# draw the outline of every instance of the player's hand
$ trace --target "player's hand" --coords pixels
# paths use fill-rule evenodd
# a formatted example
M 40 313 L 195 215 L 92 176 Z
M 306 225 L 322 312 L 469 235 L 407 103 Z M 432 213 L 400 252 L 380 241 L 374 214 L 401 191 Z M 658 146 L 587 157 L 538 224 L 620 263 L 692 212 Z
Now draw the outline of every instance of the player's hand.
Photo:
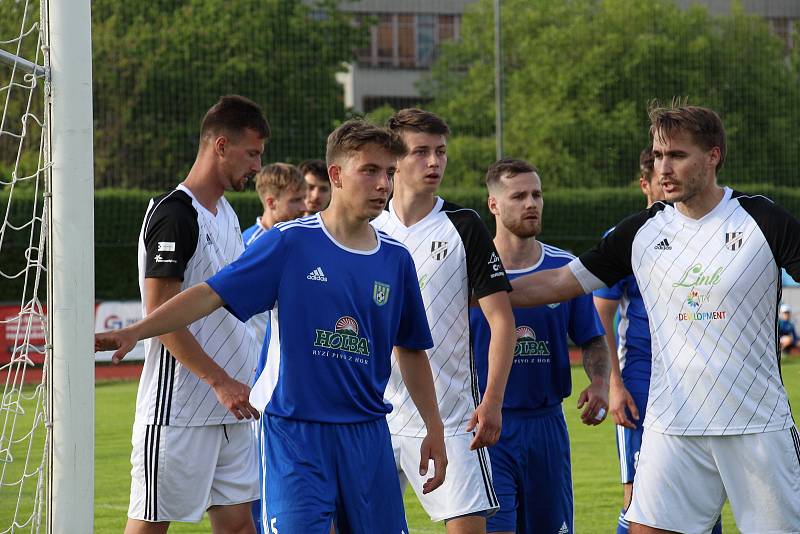
M 581 419 L 584 424 L 592 426 L 598 425 L 604 421 L 608 412 L 608 383 L 603 380 L 595 379 L 587 388 L 582 391 L 579 397 L 577 407 L 579 409 L 586 406 L 581 414 Z
M 625 387 L 621 380 L 612 378 L 609 393 L 609 411 L 615 424 L 636 430 L 636 424 L 628 418 L 628 412 L 632 415 L 633 419 L 639 421 L 639 413 L 635 403 L 629 392 Z
M 427 479 L 423 485 L 423 495 L 433 491 L 443 484 L 446 474 L 447 463 L 448 463 L 444 441 L 443 432 L 443 427 L 434 430 L 429 430 L 421 445 L 419 470 L 420 476 L 424 476 L 428 474 L 429 461 L 433 459 L 434 469 L 434 476 Z
M 471 419 L 468 424 L 466 430 L 471 433 L 477 426 L 477 431 L 470 445 L 470 450 L 475 450 L 482 447 L 492 446 L 499 440 L 502 426 L 502 403 L 492 402 L 484 399 L 474 412 Z
M 97 352 L 115 350 L 111 361 L 115 364 L 119 363 L 127 353 L 133 349 L 138 341 L 137 336 L 126 329 L 116 330 L 95 334 L 94 351 Z
M 258 419 L 260 415 L 257 409 L 252 406 L 249 402 L 250 389 L 247 385 L 237 381 L 226 374 L 215 382 L 211 382 L 211 386 L 219 402 L 235 416 L 238 420 L 254 418 Z

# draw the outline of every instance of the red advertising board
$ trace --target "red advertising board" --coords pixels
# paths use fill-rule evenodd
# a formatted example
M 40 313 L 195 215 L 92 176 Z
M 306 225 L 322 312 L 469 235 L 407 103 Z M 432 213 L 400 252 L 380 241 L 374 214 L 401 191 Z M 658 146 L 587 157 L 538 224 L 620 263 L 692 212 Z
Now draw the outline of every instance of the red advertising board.
M 29 362 L 40 365 L 44 360 L 45 334 L 45 326 L 40 314 L 29 310 L 21 313 L 21 306 L 11 306 L 5 305 L 0 307 L 0 333 L 2 337 L 0 341 L 0 367 L 12 361 Z
M 0 305 L 0 367 L 13 361 L 23 363 L 43 364 L 44 360 L 45 332 L 45 325 L 40 314 L 27 310 L 21 313 L 19 305 Z M 141 318 L 141 304 L 136 301 L 110 301 L 99 303 L 95 308 L 95 331 L 99 332 L 121 328 L 130 325 Z M 141 342 L 126 356 L 126 361 L 140 361 L 144 359 L 143 343 Z M 110 361 L 112 352 L 102 352 L 95 355 L 97 361 Z

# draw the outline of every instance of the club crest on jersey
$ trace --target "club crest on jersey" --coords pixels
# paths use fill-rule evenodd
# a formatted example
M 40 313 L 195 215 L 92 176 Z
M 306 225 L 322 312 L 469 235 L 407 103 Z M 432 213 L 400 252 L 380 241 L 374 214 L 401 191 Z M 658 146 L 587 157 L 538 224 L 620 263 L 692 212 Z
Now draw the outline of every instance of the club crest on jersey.
M 321 329 L 315 329 L 315 337 L 314 346 L 329 349 L 336 349 L 365 356 L 370 356 L 369 347 L 367 338 L 359 337 L 359 326 L 357 322 L 353 317 L 347 316 L 343 316 L 336 321 L 334 330 L 332 331 Z
M 376 281 L 375 280 L 373 291 L 373 300 L 378 306 L 382 306 L 386 304 L 388 300 L 390 292 L 390 285 Z
M 431 257 L 435 260 L 441 261 L 446 257 L 448 250 L 448 242 L 442 241 L 431 241 Z
M 550 352 L 546 341 L 537 340 L 534 330 L 528 326 L 523 325 L 516 328 L 516 342 L 514 352 L 514 357 L 545 356 L 549 356 Z
M 732 251 L 736 251 L 741 248 L 743 241 L 743 232 L 739 231 L 740 232 L 725 232 L 725 247 Z

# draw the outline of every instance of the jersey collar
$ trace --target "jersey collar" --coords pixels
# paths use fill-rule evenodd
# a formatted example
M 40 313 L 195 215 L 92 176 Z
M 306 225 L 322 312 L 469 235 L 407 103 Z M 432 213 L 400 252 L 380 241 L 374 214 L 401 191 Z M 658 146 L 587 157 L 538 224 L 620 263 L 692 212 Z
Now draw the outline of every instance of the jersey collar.
M 401 227 L 409 231 L 415 228 L 420 227 L 425 224 L 437 214 L 441 211 L 444 201 L 441 197 L 436 196 L 436 201 L 431 211 L 419 221 L 410 226 L 406 227 L 399 218 L 394 210 L 393 199 L 390 200 L 388 204 L 388 209 L 390 216 L 394 218 L 397 224 Z

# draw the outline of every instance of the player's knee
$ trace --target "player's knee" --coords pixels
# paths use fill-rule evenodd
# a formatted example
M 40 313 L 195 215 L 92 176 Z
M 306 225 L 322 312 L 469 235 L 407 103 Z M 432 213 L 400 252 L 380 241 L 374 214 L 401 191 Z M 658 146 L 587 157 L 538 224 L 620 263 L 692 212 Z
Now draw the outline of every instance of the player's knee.
M 486 531 L 486 518 L 482 515 L 468 515 L 446 520 L 446 530 L 447 534 L 484 534 Z
M 257 534 L 251 511 L 251 505 L 248 503 L 243 505 L 225 506 L 214 506 L 208 510 L 211 522 L 213 534 Z
M 655 534 L 670 533 L 671 531 L 664 530 L 651 527 L 637 523 L 629 523 L 629 534 Z
M 124 531 L 125 534 L 163 534 L 167 532 L 170 522 L 151 522 L 129 518 Z

